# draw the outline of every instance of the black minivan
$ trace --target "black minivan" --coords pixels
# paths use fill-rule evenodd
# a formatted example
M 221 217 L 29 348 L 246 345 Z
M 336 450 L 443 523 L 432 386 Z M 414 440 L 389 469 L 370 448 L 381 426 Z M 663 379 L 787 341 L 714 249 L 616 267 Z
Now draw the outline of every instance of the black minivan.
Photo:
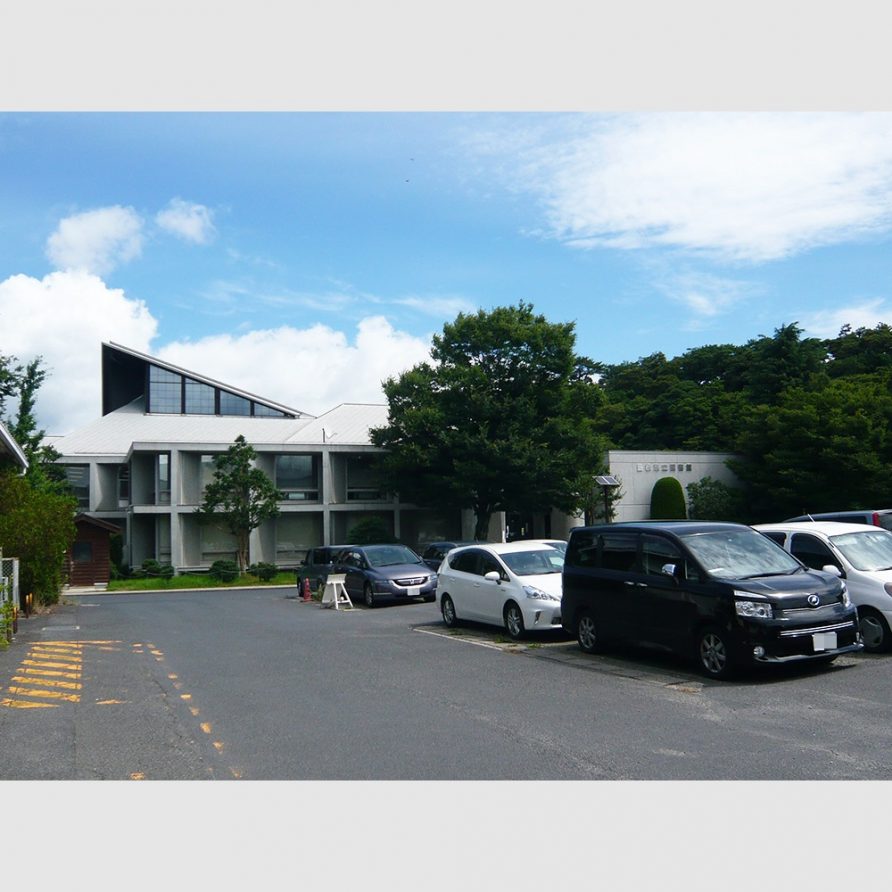
M 712 678 L 725 678 L 747 665 L 805 660 L 831 662 L 840 654 L 862 650 L 857 617 L 843 580 L 824 572 L 811 569 L 751 527 L 732 523 L 687 521 L 642 521 L 575 528 L 571 533 L 563 570 L 562 625 L 585 652 L 595 653 L 604 642 L 619 641 L 654 645 L 693 657 L 701 671 Z

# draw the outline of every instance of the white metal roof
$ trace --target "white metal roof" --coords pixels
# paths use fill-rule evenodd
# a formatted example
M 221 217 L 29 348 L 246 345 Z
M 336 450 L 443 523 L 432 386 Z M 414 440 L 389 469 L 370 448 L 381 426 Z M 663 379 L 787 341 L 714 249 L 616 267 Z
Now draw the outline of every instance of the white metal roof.
M 141 398 L 70 434 L 53 440 L 54 447 L 65 457 L 80 455 L 125 457 L 134 444 L 162 444 L 179 445 L 220 444 L 228 447 L 241 433 L 252 446 L 281 445 L 296 446 L 329 443 L 337 445 L 370 445 L 369 427 L 387 422 L 387 407 L 359 404 L 342 404 L 319 418 L 287 418 L 230 416 L 145 414 Z
M 23 470 L 27 469 L 28 463 L 26 456 L 20 446 L 5 426 L 0 420 L 0 455 L 5 454 L 10 455 L 13 461 Z

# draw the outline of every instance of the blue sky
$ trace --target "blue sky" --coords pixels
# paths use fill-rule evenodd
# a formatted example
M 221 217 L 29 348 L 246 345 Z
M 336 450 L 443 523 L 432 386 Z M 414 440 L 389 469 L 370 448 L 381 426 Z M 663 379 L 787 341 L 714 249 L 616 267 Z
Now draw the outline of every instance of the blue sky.
M 0 114 L 0 351 L 24 359 L 41 354 L 52 371 L 37 407 L 49 433 L 63 433 L 97 416 L 100 341 L 113 340 L 315 414 L 347 401 L 381 402 L 380 380 L 425 359 L 431 336 L 457 314 L 526 300 L 552 321 L 575 321 L 578 352 L 611 364 L 662 351 L 670 357 L 707 343 L 741 343 L 794 321 L 816 336 L 833 336 L 843 324 L 869 325 L 891 320 L 892 115 L 885 113 L 572 113 L 540 112 L 38 113 Z

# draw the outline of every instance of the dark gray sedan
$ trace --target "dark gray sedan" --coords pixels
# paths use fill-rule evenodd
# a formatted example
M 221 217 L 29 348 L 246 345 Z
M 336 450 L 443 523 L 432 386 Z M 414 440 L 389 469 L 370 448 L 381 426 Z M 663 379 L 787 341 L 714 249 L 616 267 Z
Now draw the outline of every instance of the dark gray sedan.
M 346 574 L 345 587 L 352 600 L 362 600 L 369 608 L 384 600 L 422 599 L 430 602 L 434 601 L 437 583 L 437 576 L 412 549 L 400 544 L 381 544 L 352 547 L 343 551 L 338 557 L 338 571 Z

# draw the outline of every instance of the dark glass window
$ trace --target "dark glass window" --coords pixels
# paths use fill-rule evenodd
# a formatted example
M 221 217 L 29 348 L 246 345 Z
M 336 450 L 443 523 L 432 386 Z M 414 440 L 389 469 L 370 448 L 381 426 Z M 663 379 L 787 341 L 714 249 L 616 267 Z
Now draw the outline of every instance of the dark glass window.
M 820 569 L 829 564 L 839 567 L 839 562 L 827 545 L 811 535 L 797 533 L 792 536 L 790 552 L 809 567 L 813 569 Z
M 216 413 L 215 400 L 215 389 L 211 386 L 187 378 L 185 382 L 185 414 L 197 414 L 212 415 Z
M 621 533 L 606 533 L 601 535 L 601 566 L 606 569 L 628 572 L 634 568 L 636 561 L 637 540 L 635 534 Z
M 284 413 L 262 404 L 254 402 L 254 416 L 271 417 L 285 417 Z
M 78 507 L 89 509 L 90 505 L 90 470 L 88 465 L 65 465 L 65 471 L 68 482 L 77 500 Z
M 72 547 L 72 558 L 75 563 L 90 563 L 93 559 L 93 550 L 91 542 L 83 541 L 75 541 Z
M 318 483 L 319 475 L 318 456 L 312 455 L 279 455 L 276 461 L 276 486 L 286 500 L 303 501 L 319 501 L 319 488 Z
M 346 457 L 346 496 L 348 501 L 381 501 L 387 497 L 382 490 L 373 464 L 374 458 L 370 455 L 355 455 Z
M 182 414 L 182 376 L 155 366 L 150 366 L 149 379 L 149 411 L 153 413 L 161 413 Z
M 220 415 L 245 416 L 251 416 L 251 402 L 247 399 L 228 392 L 223 390 L 219 390 L 220 404 Z

